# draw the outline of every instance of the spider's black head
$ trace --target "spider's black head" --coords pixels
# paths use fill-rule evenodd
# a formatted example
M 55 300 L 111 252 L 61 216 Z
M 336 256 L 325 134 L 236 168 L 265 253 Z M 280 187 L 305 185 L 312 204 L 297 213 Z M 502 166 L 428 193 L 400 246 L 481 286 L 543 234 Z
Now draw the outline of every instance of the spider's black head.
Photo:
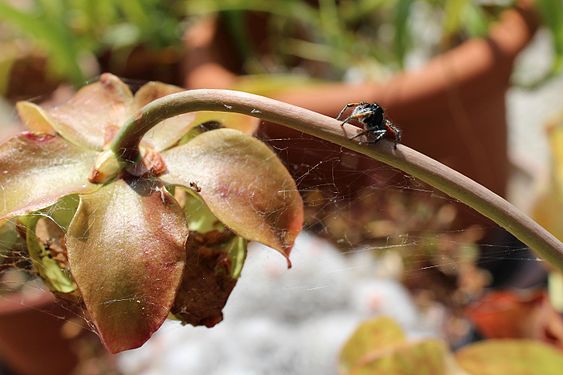
M 384 109 L 376 103 L 363 103 L 354 108 L 353 114 L 362 115 L 358 120 L 366 126 L 366 129 L 378 129 L 384 127 Z

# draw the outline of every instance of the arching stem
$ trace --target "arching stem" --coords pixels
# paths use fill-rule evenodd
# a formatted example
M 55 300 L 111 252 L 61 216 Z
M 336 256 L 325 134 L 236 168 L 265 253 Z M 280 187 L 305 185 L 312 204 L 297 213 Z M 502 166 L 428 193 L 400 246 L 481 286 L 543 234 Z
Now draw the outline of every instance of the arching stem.
M 109 150 L 119 159 L 121 169 L 128 162 L 134 161 L 138 156 L 138 145 L 144 134 L 155 125 L 167 118 L 193 111 L 211 111 L 234 112 L 257 117 L 270 122 L 280 124 L 334 143 L 399 169 L 413 176 L 471 207 L 507 230 L 532 249 L 539 256 L 563 272 L 563 244 L 542 227 L 504 199 L 469 178 L 434 160 L 401 144 L 395 149 L 393 143 L 385 140 L 373 145 L 357 142 L 362 141 L 361 137 L 351 140 L 361 129 L 348 125 L 341 127 L 340 122 L 332 118 L 298 107 L 260 96 L 236 91 L 203 89 L 181 92 L 158 99 L 148 104 L 120 130 Z

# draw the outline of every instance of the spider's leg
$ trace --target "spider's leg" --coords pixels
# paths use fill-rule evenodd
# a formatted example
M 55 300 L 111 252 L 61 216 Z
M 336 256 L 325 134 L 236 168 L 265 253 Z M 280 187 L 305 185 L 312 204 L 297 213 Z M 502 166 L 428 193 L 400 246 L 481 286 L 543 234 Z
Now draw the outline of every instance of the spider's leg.
M 401 142 L 401 130 L 394 124 L 389 120 L 385 119 L 385 126 L 394 136 L 394 147 L 397 148 L 397 144 Z
M 380 130 L 376 130 L 371 133 L 376 137 L 373 140 L 368 142 L 370 144 L 374 144 L 381 140 L 385 135 L 386 135 L 387 131 L 386 129 L 382 129 Z
M 351 120 L 352 120 L 353 116 L 351 116 L 353 115 L 349 116 L 345 119 L 343 121 L 340 125 L 341 127 L 343 126 Z
M 388 130 L 382 129 L 378 130 L 365 130 L 357 134 L 351 138 L 348 139 L 354 139 L 366 134 L 371 134 L 375 136 L 374 140 L 367 143 L 375 143 L 385 136 Z
M 368 114 L 364 113 L 361 113 L 357 114 L 353 114 L 349 116 L 344 120 L 343 121 L 340 125 L 342 126 L 349 122 L 350 120 L 357 119 L 365 118 L 369 113 Z
M 355 107 L 363 103 L 359 102 L 356 102 L 354 103 L 349 103 L 345 105 L 339 113 L 337 117 L 336 116 L 336 120 L 340 120 L 340 119 L 346 110 L 351 107 Z
M 369 133 L 371 132 L 369 130 L 365 130 L 363 131 L 362 131 L 354 136 L 348 139 L 352 140 L 359 137 Z

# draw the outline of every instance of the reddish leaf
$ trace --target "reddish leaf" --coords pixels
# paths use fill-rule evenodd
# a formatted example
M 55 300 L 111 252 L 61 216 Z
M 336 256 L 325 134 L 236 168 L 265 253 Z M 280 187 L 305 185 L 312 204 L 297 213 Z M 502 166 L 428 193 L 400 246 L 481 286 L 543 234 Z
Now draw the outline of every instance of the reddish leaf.
M 243 238 L 260 242 L 278 250 L 287 257 L 303 222 L 303 204 L 294 181 L 278 158 L 266 145 L 254 138 L 232 129 L 218 129 L 201 134 L 185 144 L 161 153 L 169 171 L 160 177 L 165 183 L 197 188 L 198 192 L 214 215 L 224 224 Z
M 181 278 L 185 260 L 185 246 L 188 230 L 183 212 L 174 199 L 163 190 L 145 180 L 133 180 L 127 183 L 123 180 L 117 180 L 92 194 L 81 196 L 81 202 L 67 234 L 67 248 L 71 270 L 84 299 L 85 304 L 107 348 L 113 353 L 141 346 L 161 325 L 171 308 Z
M 68 140 L 78 145 L 95 149 L 101 149 L 112 137 L 130 115 L 133 97 L 128 87 L 119 78 L 107 73 L 102 75 L 98 81 L 82 88 L 68 101 L 64 104 L 53 108 L 42 109 L 30 103 L 23 102 L 18 104 L 18 109 L 23 121 L 33 130 L 48 129 L 49 126 Z
M 0 219 L 21 215 L 44 208 L 53 204 L 61 197 L 75 193 L 87 193 L 95 190 L 99 187 L 88 182 L 88 176 L 97 156 L 96 152 L 80 148 L 69 143 L 59 137 L 50 135 L 35 135 L 31 133 L 24 133 L 0 145 Z

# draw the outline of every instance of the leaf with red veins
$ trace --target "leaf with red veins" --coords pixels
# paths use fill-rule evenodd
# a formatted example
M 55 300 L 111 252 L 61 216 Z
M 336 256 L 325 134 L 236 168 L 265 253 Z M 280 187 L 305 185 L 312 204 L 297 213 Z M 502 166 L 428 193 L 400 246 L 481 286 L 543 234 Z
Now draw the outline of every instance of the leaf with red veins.
M 82 196 L 77 212 L 68 230 L 66 241 L 70 267 L 87 309 L 106 347 L 113 353 L 141 346 L 160 326 L 166 318 L 173 303 L 177 289 L 180 283 L 185 262 L 185 246 L 188 230 L 184 214 L 175 200 L 163 189 L 146 180 L 136 179 L 126 182 L 120 179 L 91 194 Z
M 41 209 L 51 205 L 64 196 L 77 193 L 88 193 L 96 190 L 98 186 L 88 182 L 88 176 L 97 156 L 97 152 L 78 147 L 57 136 L 47 135 L 37 135 L 30 133 L 24 133 L 0 145 L 0 219 L 17 216 Z
M 127 85 L 114 75 L 106 73 L 101 75 L 98 81 L 82 88 L 67 102 L 59 106 L 43 109 L 29 102 L 18 103 L 18 111 L 24 123 L 32 130 L 51 133 L 53 131 L 48 131 L 49 126 L 72 143 L 85 147 L 101 150 L 108 142 L 109 135 L 115 134 L 117 129 L 121 127 L 130 116 L 133 97 Z
M 168 172 L 159 177 L 167 184 L 198 187 L 199 193 L 214 215 L 223 223 L 241 237 L 263 243 L 281 252 L 287 258 L 296 237 L 302 227 L 303 219 L 303 204 L 294 181 L 280 160 L 266 145 L 254 138 L 232 129 L 218 129 L 201 134 L 186 144 L 171 149 L 162 153 Z

